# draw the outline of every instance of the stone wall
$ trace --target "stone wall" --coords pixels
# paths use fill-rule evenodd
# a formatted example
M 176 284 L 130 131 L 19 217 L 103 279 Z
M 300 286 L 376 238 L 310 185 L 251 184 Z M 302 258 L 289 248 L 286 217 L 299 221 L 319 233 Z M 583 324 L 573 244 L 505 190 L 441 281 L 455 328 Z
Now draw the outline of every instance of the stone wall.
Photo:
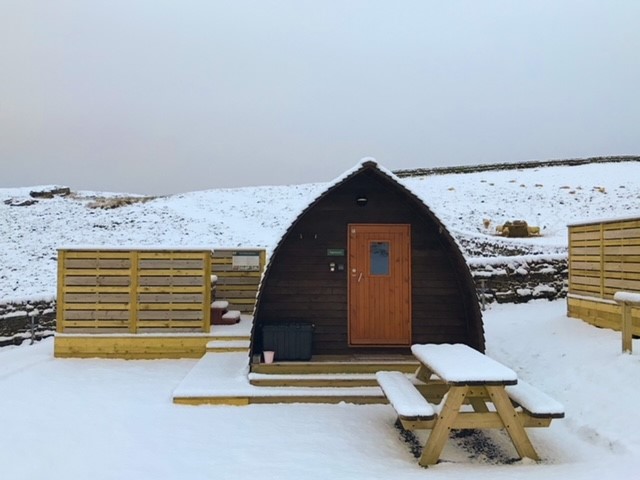
M 32 335 L 34 340 L 39 340 L 53 335 L 55 331 L 56 304 L 54 299 L 41 299 L 37 300 L 30 300 L 19 302 L 0 304 L 0 346 L 13 345 L 18 345 L 25 341 L 31 341 Z M 32 333 L 32 319 L 33 321 L 33 336 Z
M 452 174 L 485 172 L 488 171 L 498 171 L 527 169 L 558 166 L 576 166 L 601 163 L 611 163 L 634 162 L 640 161 L 640 156 L 608 156 L 604 157 L 595 157 L 575 159 L 567 159 L 536 161 L 532 161 L 486 164 L 444 167 L 422 168 L 398 170 L 392 172 L 399 177 L 409 177 Z
M 566 255 L 529 255 L 517 257 L 482 258 L 469 260 L 469 265 L 477 287 L 479 298 L 487 303 L 524 303 L 534 299 L 547 299 L 552 300 L 566 297 L 568 289 L 568 264 Z

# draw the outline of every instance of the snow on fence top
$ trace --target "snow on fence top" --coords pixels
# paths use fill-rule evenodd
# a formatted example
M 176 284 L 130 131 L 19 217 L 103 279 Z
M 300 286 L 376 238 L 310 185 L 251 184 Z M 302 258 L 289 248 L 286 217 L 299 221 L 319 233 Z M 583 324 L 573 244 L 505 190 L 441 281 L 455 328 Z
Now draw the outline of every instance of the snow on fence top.
M 614 294 L 614 301 L 622 303 L 635 303 L 640 304 L 640 293 L 637 293 L 620 291 Z
M 155 246 L 145 245 L 117 245 L 117 246 L 106 244 L 104 245 L 72 245 L 60 246 L 58 250 L 87 251 L 176 251 L 195 252 L 218 250 L 228 250 L 226 249 L 215 248 L 211 245 L 201 246 L 159 245 Z M 233 250 L 256 250 L 249 248 L 230 248 Z
M 531 262 L 549 262 L 563 260 L 567 260 L 567 254 L 539 254 L 541 255 L 531 254 L 533 255 L 511 256 L 485 257 L 468 258 L 467 262 L 469 266 L 497 265 L 514 264 L 519 264 Z
M 636 213 L 636 214 L 629 216 L 614 217 L 595 219 L 584 219 L 569 223 L 566 225 L 569 227 L 592 225 L 603 223 L 607 223 L 624 222 L 629 221 L 640 220 L 640 212 Z

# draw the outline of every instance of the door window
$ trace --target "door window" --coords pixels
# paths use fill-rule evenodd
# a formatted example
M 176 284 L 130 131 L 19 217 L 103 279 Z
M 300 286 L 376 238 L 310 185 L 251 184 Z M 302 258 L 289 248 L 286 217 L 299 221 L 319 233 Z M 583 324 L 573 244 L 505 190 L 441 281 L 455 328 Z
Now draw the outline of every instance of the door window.
M 389 242 L 370 242 L 370 275 L 389 275 L 389 249 L 390 245 Z

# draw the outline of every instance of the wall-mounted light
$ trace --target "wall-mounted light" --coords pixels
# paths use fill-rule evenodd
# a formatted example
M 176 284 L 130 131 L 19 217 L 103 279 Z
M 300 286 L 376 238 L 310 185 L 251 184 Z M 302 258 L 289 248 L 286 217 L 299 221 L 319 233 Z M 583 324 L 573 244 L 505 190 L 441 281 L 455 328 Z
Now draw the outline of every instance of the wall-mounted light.
M 367 205 L 368 201 L 368 199 L 366 195 L 358 195 L 356 199 L 356 204 L 361 207 L 363 207 Z

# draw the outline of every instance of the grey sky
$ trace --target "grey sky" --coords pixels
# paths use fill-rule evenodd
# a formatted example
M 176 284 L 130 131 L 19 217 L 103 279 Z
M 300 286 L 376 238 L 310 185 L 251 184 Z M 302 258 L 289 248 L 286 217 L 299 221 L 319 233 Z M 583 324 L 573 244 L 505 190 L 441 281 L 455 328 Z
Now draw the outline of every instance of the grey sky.
M 635 0 L 597 1 L 481 1 L 229 0 L 0 0 L 0 187 L 56 183 L 74 188 L 159 194 L 244 185 L 301 183 L 330 180 L 366 156 L 374 156 L 388 169 L 640 153 L 640 2 Z

